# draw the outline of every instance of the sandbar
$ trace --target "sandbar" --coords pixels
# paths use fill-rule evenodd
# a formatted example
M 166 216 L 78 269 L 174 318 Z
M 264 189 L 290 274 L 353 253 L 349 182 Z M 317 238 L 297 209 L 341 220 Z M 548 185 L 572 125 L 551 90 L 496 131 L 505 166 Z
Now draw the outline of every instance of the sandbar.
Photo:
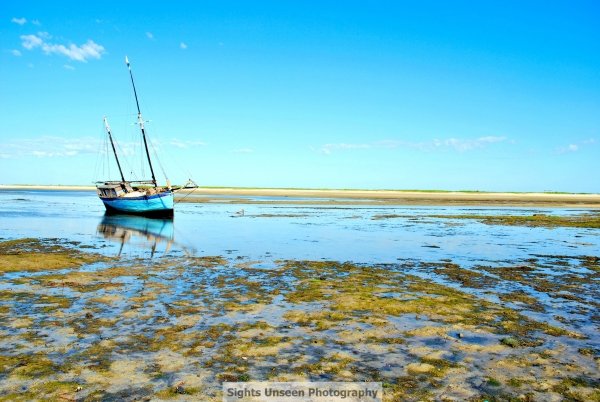
M 192 190 L 179 190 L 175 197 L 182 202 L 211 203 L 246 204 L 352 205 L 438 205 L 547 207 L 600 208 L 600 194 L 584 193 L 518 192 L 441 191 L 415 190 L 370 190 L 348 189 L 321 189 L 263 188 L 207 187 L 202 187 Z M 94 191 L 94 186 L 42 185 L 0 185 L 0 190 L 35 190 Z

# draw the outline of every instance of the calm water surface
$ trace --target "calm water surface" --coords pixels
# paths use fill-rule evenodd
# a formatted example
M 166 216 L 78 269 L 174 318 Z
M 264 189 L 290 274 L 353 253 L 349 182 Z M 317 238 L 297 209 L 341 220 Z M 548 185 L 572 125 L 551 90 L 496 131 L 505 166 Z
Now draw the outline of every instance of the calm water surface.
M 133 217 L 104 217 L 104 207 L 93 192 L 53 191 L 0 191 L 0 237 L 7 239 L 27 237 L 62 238 L 101 248 L 104 253 L 131 256 L 162 255 L 166 252 L 180 254 L 240 256 L 265 263 L 280 259 L 340 260 L 361 263 L 389 263 L 405 260 L 439 261 L 449 259 L 464 266 L 500 263 L 526 259 L 536 254 L 569 255 L 598 255 L 600 250 L 600 231 L 593 229 L 567 228 L 535 228 L 512 226 L 487 225 L 471 220 L 435 219 L 427 215 L 483 214 L 487 215 L 544 213 L 561 215 L 586 212 L 584 210 L 549 208 L 514 208 L 382 206 L 316 206 L 208 203 L 177 203 L 174 222 Z M 399 218 L 373 219 L 379 215 L 403 215 Z

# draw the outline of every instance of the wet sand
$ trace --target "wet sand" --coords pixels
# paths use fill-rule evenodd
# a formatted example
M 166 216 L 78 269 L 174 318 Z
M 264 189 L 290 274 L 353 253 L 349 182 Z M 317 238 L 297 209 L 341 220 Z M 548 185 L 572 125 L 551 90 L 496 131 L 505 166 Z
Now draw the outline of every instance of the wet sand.
M 412 191 L 394 190 L 358 190 L 298 189 L 254 189 L 232 188 L 200 188 L 191 193 L 182 191 L 180 197 L 187 196 L 184 201 L 189 202 L 267 203 L 278 204 L 299 204 L 303 205 L 326 204 L 353 205 L 421 205 L 510 206 L 531 206 L 600 208 L 600 194 L 564 194 L 542 193 L 507 193 L 461 192 Z
M 330 189 L 223 188 L 202 187 L 192 191 L 186 190 L 181 190 L 176 193 L 176 198 L 182 202 L 246 204 L 288 204 L 311 205 L 319 204 L 346 205 L 411 205 L 504 206 L 551 207 L 571 207 L 600 209 L 600 194 L 528 193 L 496 192 L 425 191 L 401 190 L 354 190 Z M 94 191 L 94 186 L 52 186 L 0 185 L 0 190 L 52 190 L 75 191 Z

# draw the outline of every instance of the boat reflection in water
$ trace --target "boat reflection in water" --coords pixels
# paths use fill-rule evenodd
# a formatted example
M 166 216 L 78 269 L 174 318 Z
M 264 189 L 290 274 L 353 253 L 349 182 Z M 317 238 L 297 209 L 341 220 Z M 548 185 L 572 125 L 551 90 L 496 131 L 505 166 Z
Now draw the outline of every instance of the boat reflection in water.
M 168 252 L 171 247 L 174 243 L 174 227 L 172 219 L 152 219 L 141 216 L 121 215 L 105 215 L 97 228 L 97 233 L 111 241 L 120 243 L 119 256 L 121 255 L 124 245 L 129 242 L 134 243 L 137 247 L 151 250 L 151 257 L 153 257 L 157 249 L 165 245 L 164 253 Z

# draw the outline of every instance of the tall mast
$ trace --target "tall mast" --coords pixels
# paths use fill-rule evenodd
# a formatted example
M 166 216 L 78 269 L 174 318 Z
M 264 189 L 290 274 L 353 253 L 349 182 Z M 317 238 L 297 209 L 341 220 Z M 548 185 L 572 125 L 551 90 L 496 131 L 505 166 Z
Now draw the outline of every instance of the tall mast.
M 138 112 L 138 123 L 140 127 L 142 134 L 143 140 L 148 161 L 152 177 L 152 181 L 155 187 L 157 187 L 157 183 L 154 172 L 151 160 L 146 136 L 145 132 L 144 123 L 141 113 L 140 109 L 136 90 L 133 78 L 132 72 L 128 58 L 126 55 L 125 60 L 126 64 L 129 70 L 131 80 L 134 92 L 135 99 Z
M 122 181 L 125 182 L 124 174 L 123 173 L 117 153 L 116 149 L 111 133 L 110 127 L 109 125 L 106 117 L 103 118 L 105 126 L 112 148 L 116 161 L 121 177 Z

